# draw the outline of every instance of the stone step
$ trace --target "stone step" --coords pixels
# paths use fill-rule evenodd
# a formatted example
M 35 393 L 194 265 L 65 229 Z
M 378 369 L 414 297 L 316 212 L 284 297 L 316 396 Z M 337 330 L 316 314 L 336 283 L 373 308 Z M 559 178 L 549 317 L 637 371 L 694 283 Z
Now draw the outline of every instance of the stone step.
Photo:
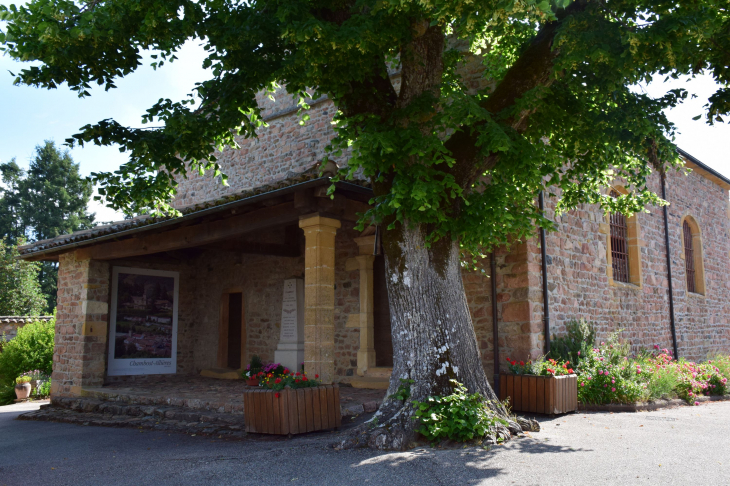
M 384 390 L 388 388 L 389 384 L 389 378 L 385 378 L 364 376 L 365 377 L 353 377 L 350 382 L 351 386 L 355 388 L 374 389 L 380 389 Z
M 242 437 L 246 435 L 243 414 L 219 413 L 172 406 L 138 405 L 131 405 L 114 402 L 96 400 L 92 398 L 55 398 L 52 404 L 17 417 L 22 420 L 52 421 L 77 424 L 119 427 L 129 427 L 153 430 L 173 431 L 182 433 L 232 437 Z
M 365 373 L 365 377 L 380 378 L 384 378 L 389 380 L 392 373 L 392 367 L 374 367 L 372 368 L 368 368 Z
M 213 411 L 220 413 L 224 413 L 243 414 L 244 410 L 242 394 L 240 400 L 232 401 L 223 397 L 218 397 L 214 395 L 206 399 L 196 398 L 189 398 L 178 396 L 170 396 L 139 393 L 129 391 L 121 393 L 117 390 L 100 387 L 95 388 L 84 388 L 83 392 L 86 398 L 92 398 L 101 401 L 117 402 L 121 404 L 138 405 L 150 406 L 148 405 L 182 407 L 197 410 Z

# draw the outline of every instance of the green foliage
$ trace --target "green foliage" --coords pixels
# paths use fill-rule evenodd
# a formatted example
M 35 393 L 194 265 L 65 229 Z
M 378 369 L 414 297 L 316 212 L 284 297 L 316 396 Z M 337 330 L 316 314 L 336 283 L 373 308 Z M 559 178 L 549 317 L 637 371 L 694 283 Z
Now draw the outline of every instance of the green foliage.
M 94 216 L 86 211 L 92 191 L 91 183 L 79 174 L 79 164 L 74 163 L 68 152 L 59 150 L 53 141 L 45 141 L 43 145 L 36 146 L 35 155 L 31 161 L 27 172 L 21 169 L 14 160 L 0 165 L 0 171 L 5 188 L 0 187 L 0 234 L 7 236 L 9 242 L 16 243 L 25 239 L 40 240 L 54 237 L 93 226 Z M 39 264 L 38 279 L 47 302 L 45 312 L 50 313 L 56 307 L 57 273 L 57 264 L 53 262 L 43 262 Z
M 54 344 L 55 326 L 55 319 L 48 321 L 40 321 L 27 324 L 18 330 L 16 337 L 5 345 L 0 357 L 0 384 L 11 385 L 17 377 L 30 370 L 38 370 L 47 375 L 51 375 Z
M 48 397 L 50 396 L 51 384 L 51 379 L 48 379 L 43 381 L 38 389 L 38 394 L 37 392 L 38 397 L 43 398 Z
M 203 39 L 212 76 L 183 101 L 160 99 L 142 117 L 146 127 L 132 128 L 107 119 L 84 127 L 68 141 L 73 144 L 117 145 L 131 157 L 118 171 L 92 175 L 113 207 L 130 212 L 145 208 L 176 213 L 169 204 L 179 178 L 191 172 L 221 174 L 214 150 L 237 146 L 235 136 L 254 137 L 263 124 L 256 94 L 263 90 L 273 93 L 281 80 L 300 106 L 302 122 L 306 123 L 307 100 L 326 94 L 338 109 L 335 119 L 336 136 L 330 147 L 332 158 L 350 157 L 338 178 L 363 174 L 374 182 L 375 203 L 362 222 L 427 224 L 429 239 L 456 238 L 469 253 L 478 257 L 491 247 L 530 234 L 536 225 L 551 227 L 534 205 L 535 195 L 549 187 L 560 189 L 559 212 L 584 203 L 596 203 L 606 210 L 633 213 L 662 202 L 646 185 L 651 168 L 679 167 L 680 162 L 672 143 L 675 129 L 663 113 L 690 95 L 685 89 L 673 90 L 655 99 L 630 87 L 658 76 L 674 77 L 710 72 L 720 85 L 707 102 L 707 123 L 719 122 L 730 110 L 730 72 L 725 53 L 730 51 L 727 0 L 700 0 L 685 3 L 632 0 L 605 2 L 558 0 L 447 0 L 406 2 L 374 0 L 351 2 L 285 0 L 219 1 L 104 0 L 88 4 L 58 0 L 33 0 L 20 5 L 0 6 L 0 19 L 6 22 L 0 37 L 0 48 L 14 60 L 40 61 L 17 73 L 16 83 L 52 89 L 65 83 L 83 98 L 93 82 L 107 89 L 142 65 L 141 49 L 154 51 L 154 69 L 174 60 L 176 51 L 189 39 Z M 482 90 L 460 75 L 467 59 L 483 65 Z M 618 198 L 607 197 L 604 189 L 618 177 L 623 177 L 630 192 Z M 388 81 L 388 69 L 400 68 L 404 81 L 397 93 Z
M 469 394 L 466 388 L 455 380 L 450 380 L 454 387 L 453 392 L 449 395 L 428 397 L 425 402 L 412 401 L 415 408 L 415 419 L 420 421 L 421 427 L 417 430 L 430 441 L 434 442 L 446 439 L 462 442 L 486 436 L 498 424 L 508 425 L 506 421 L 496 416 L 479 393 Z
M 17 259 L 18 254 L 17 247 L 9 242 L 3 237 L 0 241 L 0 315 L 21 316 L 40 316 L 46 305 L 46 301 L 43 295 L 39 281 L 40 264 L 35 262 L 28 262 Z
M 568 361 L 558 361 L 551 358 L 541 357 L 533 362 L 531 360 L 526 362 L 511 360 L 508 356 L 506 359 L 510 373 L 518 375 L 556 376 L 562 376 L 574 373 L 573 365 Z
M 400 384 L 393 397 L 400 401 L 405 402 L 410 398 L 410 387 L 415 381 L 411 379 L 406 379 L 400 378 Z
M 31 377 L 29 376 L 20 376 L 15 379 L 16 384 L 23 384 L 28 383 L 31 381 Z
M 573 366 L 577 366 L 596 344 L 596 333 L 594 325 L 584 319 L 574 320 L 569 321 L 566 325 L 566 334 L 557 338 L 553 337 L 550 344 L 550 351 L 547 357 L 562 361 L 569 361 Z

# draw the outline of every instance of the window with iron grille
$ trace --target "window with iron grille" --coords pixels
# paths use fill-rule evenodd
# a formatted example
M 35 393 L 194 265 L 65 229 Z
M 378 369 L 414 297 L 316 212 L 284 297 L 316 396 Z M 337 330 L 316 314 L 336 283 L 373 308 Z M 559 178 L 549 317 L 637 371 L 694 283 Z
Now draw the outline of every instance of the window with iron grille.
M 611 249 L 613 276 L 614 281 L 630 283 L 629 268 L 629 256 L 628 233 L 627 219 L 622 213 L 610 213 L 610 227 Z M 617 191 L 612 191 L 610 195 L 613 197 L 618 197 Z
M 683 226 L 684 245 L 686 274 L 687 290 L 690 292 L 696 292 L 694 259 L 693 242 L 693 237 L 691 228 L 687 221 L 684 221 Z

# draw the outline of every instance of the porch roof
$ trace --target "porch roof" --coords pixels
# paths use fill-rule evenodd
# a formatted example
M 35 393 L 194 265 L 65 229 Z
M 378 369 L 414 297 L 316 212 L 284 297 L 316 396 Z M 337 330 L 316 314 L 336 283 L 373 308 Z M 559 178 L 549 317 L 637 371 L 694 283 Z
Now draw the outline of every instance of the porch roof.
M 198 220 L 226 211 L 234 212 L 238 208 L 271 198 L 330 184 L 330 175 L 320 176 L 318 168 L 314 167 L 304 172 L 297 174 L 290 174 L 285 179 L 269 184 L 262 185 L 214 200 L 207 201 L 181 208 L 182 216 L 160 216 L 156 217 L 145 215 L 63 235 L 54 238 L 42 240 L 18 247 L 19 258 L 26 260 L 56 260 L 59 254 L 109 241 L 114 241 L 144 233 L 166 230 L 181 223 L 190 224 Z M 370 181 L 360 179 L 336 183 L 336 188 L 362 194 L 371 194 Z

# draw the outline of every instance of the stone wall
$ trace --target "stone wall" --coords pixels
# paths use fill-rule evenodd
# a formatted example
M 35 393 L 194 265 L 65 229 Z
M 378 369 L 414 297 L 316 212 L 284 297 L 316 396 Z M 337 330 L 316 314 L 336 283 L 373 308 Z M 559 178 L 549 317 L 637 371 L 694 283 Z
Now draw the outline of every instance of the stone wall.
M 88 260 L 76 260 L 74 252 L 59 256 L 58 293 L 56 327 L 51 393 L 55 397 L 79 395 L 82 386 L 98 386 L 103 383 L 106 364 L 106 357 L 110 272 L 108 263 Z
M 304 265 L 302 257 L 281 257 L 258 255 L 241 255 L 233 252 L 221 251 L 209 251 L 196 262 L 196 283 L 197 287 L 196 304 L 198 312 L 195 330 L 196 337 L 194 369 L 196 373 L 203 369 L 217 367 L 217 361 L 221 297 L 224 292 L 242 292 L 247 338 L 248 359 L 255 354 L 259 355 L 265 363 L 274 361 L 274 352 L 279 341 L 284 279 L 303 278 Z
M 548 218 L 553 216 L 558 230 L 547 234 L 548 273 L 552 331 L 558 335 L 564 333 L 566 323 L 572 319 L 583 318 L 595 323 L 600 339 L 604 339 L 612 332 L 623 328 L 622 338 L 630 342 L 635 350 L 651 347 L 655 344 L 671 349 L 667 272 L 662 208 L 650 207 L 647 213 L 638 214 L 641 273 L 641 285 L 610 283 L 607 269 L 607 239 L 604 215 L 597 207 L 587 205 L 559 216 L 554 216 L 555 200 L 548 200 L 546 205 Z M 667 177 L 667 198 L 669 202 L 669 232 L 671 248 L 675 314 L 679 352 L 682 357 L 701 359 L 714 352 L 730 350 L 730 280 L 728 276 L 728 257 L 730 253 L 729 224 L 727 213 L 728 193 L 718 185 L 695 172 L 687 176 L 672 171 Z M 682 235 L 681 219 L 688 214 L 692 215 L 701 228 L 704 253 L 706 292 L 704 296 L 687 292 L 681 239 Z M 532 276 L 530 284 L 534 291 L 531 334 L 539 332 L 542 319 L 539 248 L 534 247 L 536 266 L 529 269 Z M 660 178 L 655 174 L 649 178 L 649 187 L 661 195 Z
M 54 316 L 0 316 L 0 340 L 4 339 L 8 341 L 13 339 L 17 334 L 18 330 L 27 324 L 34 322 L 51 320 Z

